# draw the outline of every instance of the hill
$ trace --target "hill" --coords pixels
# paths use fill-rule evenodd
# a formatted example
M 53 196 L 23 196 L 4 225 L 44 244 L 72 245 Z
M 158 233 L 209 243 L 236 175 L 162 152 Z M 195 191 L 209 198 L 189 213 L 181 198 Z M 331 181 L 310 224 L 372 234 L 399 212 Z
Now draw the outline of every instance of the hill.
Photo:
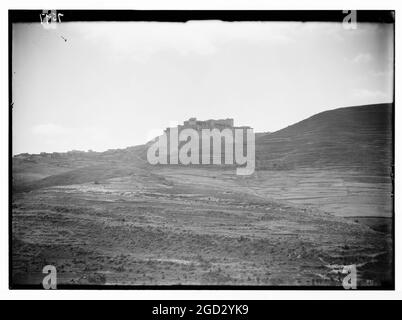
M 274 133 L 256 133 L 256 170 L 282 170 L 302 168 L 338 168 L 349 169 L 367 172 L 374 175 L 389 175 L 393 157 L 392 148 L 392 103 L 342 108 L 323 112 Z M 50 186 L 76 184 L 130 175 L 138 168 L 150 167 L 146 159 L 147 144 L 123 149 L 109 150 L 105 152 L 92 152 L 72 151 L 65 153 L 44 153 L 36 155 L 23 154 L 13 157 L 13 188 L 15 192 L 27 191 Z
M 236 176 L 232 167 L 213 166 L 149 165 L 146 160 L 147 145 L 100 152 L 73 151 L 65 153 L 22 154 L 13 158 L 12 233 L 12 282 L 19 285 L 38 284 L 43 280 L 42 267 L 48 264 L 57 266 L 58 285 L 203 285 L 342 286 L 344 266 L 356 265 L 358 269 L 358 287 L 392 288 L 393 282 L 392 228 L 393 216 L 392 184 L 389 175 L 383 176 L 392 160 L 392 108 L 389 104 L 338 109 L 319 114 L 274 133 L 256 135 L 257 170 L 253 176 Z
M 289 169 L 305 167 L 312 168 L 318 168 L 339 167 L 364 171 L 380 174 L 388 174 L 392 164 L 393 154 L 392 141 L 393 109 L 392 104 L 378 104 L 343 108 L 323 112 L 276 132 L 264 135 L 256 138 L 256 163 L 258 169 Z

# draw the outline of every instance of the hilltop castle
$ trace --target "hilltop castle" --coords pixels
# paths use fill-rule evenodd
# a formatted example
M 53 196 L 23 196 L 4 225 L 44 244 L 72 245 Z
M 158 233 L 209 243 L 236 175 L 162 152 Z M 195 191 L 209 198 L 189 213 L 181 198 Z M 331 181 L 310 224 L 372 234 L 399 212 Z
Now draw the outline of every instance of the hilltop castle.
M 162 136 L 158 137 L 148 149 L 147 154 L 147 159 L 150 164 L 155 165 L 155 164 L 196 165 L 200 164 L 207 165 L 211 164 L 218 165 L 236 165 L 236 174 L 241 175 L 249 175 L 254 172 L 255 164 L 255 135 L 252 128 L 247 126 L 237 127 L 234 126 L 234 120 L 230 118 L 217 120 L 213 120 L 199 121 L 195 118 L 191 118 L 176 127 L 167 128 Z M 244 156 L 244 148 L 247 148 L 247 156 Z
M 201 131 L 203 129 L 217 129 L 221 131 L 221 130 L 228 129 L 234 130 L 235 129 L 247 129 L 251 128 L 249 126 L 245 126 L 235 127 L 234 124 L 234 119 L 231 118 L 214 120 L 214 119 L 207 120 L 203 121 L 197 120 L 198 119 L 194 117 L 183 122 L 183 125 L 178 125 L 178 128 L 177 126 L 179 132 L 184 129 L 189 129 L 189 128 L 193 129 L 197 131 Z M 164 132 L 168 133 L 169 129 L 168 127 Z

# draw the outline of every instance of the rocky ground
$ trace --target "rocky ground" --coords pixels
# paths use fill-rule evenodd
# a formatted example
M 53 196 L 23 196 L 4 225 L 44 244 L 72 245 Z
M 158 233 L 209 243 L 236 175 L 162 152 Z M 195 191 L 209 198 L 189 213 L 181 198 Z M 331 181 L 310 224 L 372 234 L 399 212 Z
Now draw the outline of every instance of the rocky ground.
M 57 267 L 58 284 L 127 285 L 185 285 L 330 286 L 341 286 L 345 275 L 341 273 L 344 265 L 357 265 L 358 286 L 388 286 L 392 281 L 392 238 L 389 230 L 377 230 L 353 219 L 345 219 L 306 204 L 274 199 L 255 178 L 240 178 L 225 170 L 182 169 L 170 168 L 134 168 L 129 175 L 61 186 L 52 186 L 14 194 L 12 205 L 12 275 L 14 284 L 40 284 L 43 278 L 42 267 L 49 264 Z

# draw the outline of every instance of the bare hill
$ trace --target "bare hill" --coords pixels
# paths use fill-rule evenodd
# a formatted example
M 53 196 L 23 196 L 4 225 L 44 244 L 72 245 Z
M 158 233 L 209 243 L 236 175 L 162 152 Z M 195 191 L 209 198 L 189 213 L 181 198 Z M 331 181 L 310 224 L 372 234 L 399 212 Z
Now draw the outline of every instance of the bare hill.
M 374 175 L 388 175 L 392 162 L 392 104 L 379 104 L 373 105 L 341 108 L 320 113 L 274 133 L 256 134 L 256 170 L 278 170 L 302 168 L 330 168 L 334 167 L 364 171 Z M 105 152 L 82 152 L 76 151 L 64 153 L 43 153 L 39 155 L 21 155 L 13 157 L 13 188 L 15 192 L 27 191 L 50 186 L 76 184 L 130 175 L 138 168 L 151 167 L 146 160 L 147 144 L 123 149 L 110 150 Z
M 362 106 L 341 108 L 323 112 L 276 132 L 257 137 L 256 142 L 257 169 L 290 169 L 304 167 L 315 168 L 338 167 L 366 171 L 378 174 L 388 174 L 391 166 L 393 157 L 392 138 L 392 104 L 379 104 Z

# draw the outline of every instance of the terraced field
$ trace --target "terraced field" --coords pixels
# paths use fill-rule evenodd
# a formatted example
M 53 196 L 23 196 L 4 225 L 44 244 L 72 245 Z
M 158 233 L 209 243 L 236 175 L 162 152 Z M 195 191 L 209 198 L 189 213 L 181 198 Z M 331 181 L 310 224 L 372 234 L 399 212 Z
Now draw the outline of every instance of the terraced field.
M 131 176 L 109 179 L 95 183 L 50 187 L 16 195 L 13 205 L 13 274 L 15 283 L 41 283 L 41 268 L 50 263 L 57 267 L 60 284 L 179 285 L 340 285 L 344 276 L 338 266 L 358 264 L 359 286 L 388 285 L 391 279 L 391 238 L 389 234 L 377 232 L 364 225 L 328 214 L 316 209 L 273 200 L 253 192 L 247 185 L 251 181 L 234 177 L 228 172 L 188 168 L 183 170 L 161 168 L 150 172 L 146 170 Z

